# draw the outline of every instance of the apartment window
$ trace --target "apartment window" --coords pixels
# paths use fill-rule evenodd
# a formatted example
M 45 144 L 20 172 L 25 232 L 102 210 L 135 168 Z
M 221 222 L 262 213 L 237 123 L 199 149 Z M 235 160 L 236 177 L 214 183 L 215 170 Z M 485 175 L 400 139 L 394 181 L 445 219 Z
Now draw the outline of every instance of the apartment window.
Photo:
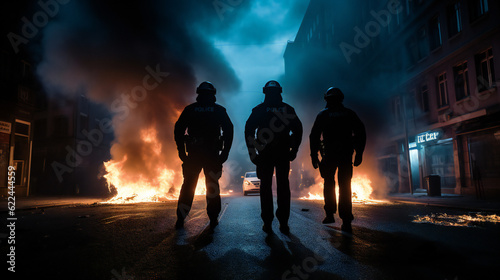
M 429 55 L 429 43 L 427 33 L 425 26 L 422 26 L 417 32 L 417 36 L 419 55 L 419 59 L 421 59 Z
M 415 36 L 411 36 L 406 42 L 406 49 L 408 52 L 409 62 L 410 66 L 412 66 L 416 64 L 416 63 L 419 59 L 419 54 L 417 41 Z
M 19 85 L 18 88 L 18 101 L 20 102 L 27 103 L 31 103 L 31 100 L 30 95 L 31 97 L 30 89 L 27 87 Z
M 403 118 L 402 117 L 401 98 L 398 96 L 392 100 L 392 110 L 393 118 L 396 123 L 398 123 L 402 122 Z
M 60 116 L 55 118 L 54 129 L 54 136 L 61 137 L 65 137 L 69 136 L 69 121 L 67 117 L 63 116 Z
M 34 130 L 34 134 L 35 140 L 45 139 L 47 136 L 47 120 L 45 119 L 41 119 L 36 121 L 35 120 Z
M 81 131 L 90 129 L 89 128 L 89 119 L 88 115 L 84 113 L 80 113 L 80 129 Z
M 400 26 L 399 25 L 401 24 L 401 15 L 402 17 L 401 12 L 399 8 L 397 11 L 396 9 L 396 18 L 395 22 L 396 24 L 396 28 Z
M 406 50 L 407 48 L 410 64 L 410 65 L 414 65 L 415 63 L 428 56 L 429 52 L 427 32 L 425 27 L 423 27 L 418 30 L 416 34 L 410 37 L 406 42 Z
M 429 110 L 429 90 L 427 85 L 423 85 L 421 88 L 421 93 L 420 98 L 421 108 L 423 112 L 428 112 Z
M 20 63 L 19 74 L 19 78 L 22 79 L 29 79 L 33 78 L 33 74 L 31 65 L 27 62 L 23 60 Z
M 435 16 L 430 22 L 429 26 L 430 30 L 430 47 L 432 50 L 437 48 L 442 45 L 441 28 L 440 22 L 438 16 Z
M 406 14 L 409 15 L 410 15 L 411 11 L 411 1 L 413 0 L 406 0 Z
M 479 92 L 489 89 L 495 86 L 495 81 L 494 64 L 493 57 L 492 48 L 480 53 L 475 56 L 476 63 L 477 79 L 478 88 Z
M 455 87 L 456 101 L 461 100 L 469 96 L 470 96 L 469 80 L 468 75 L 468 69 L 467 62 L 465 62 L 458 65 L 453 68 L 454 70 Z
M 472 22 L 478 19 L 488 12 L 489 9 L 488 4 L 488 0 L 469 0 L 470 22 L 471 21 Z
M 444 107 L 448 105 L 448 95 L 447 82 L 446 73 L 443 73 L 438 76 L 437 80 L 438 90 L 438 108 L 440 108 Z
M 31 124 L 28 122 L 23 121 L 19 120 L 16 120 L 15 125 L 14 131 L 16 136 L 22 136 L 28 138 L 30 137 L 30 130 Z
M 0 56 L 1 54 L 0 61 L 0 79 L 5 81 L 9 80 L 10 76 L 10 57 L 7 52 L 1 51 Z
M 457 34 L 462 31 L 462 24 L 461 9 L 460 2 L 456 1 L 452 5 L 448 6 L 447 14 L 448 18 L 448 25 L 449 37 L 451 37 Z

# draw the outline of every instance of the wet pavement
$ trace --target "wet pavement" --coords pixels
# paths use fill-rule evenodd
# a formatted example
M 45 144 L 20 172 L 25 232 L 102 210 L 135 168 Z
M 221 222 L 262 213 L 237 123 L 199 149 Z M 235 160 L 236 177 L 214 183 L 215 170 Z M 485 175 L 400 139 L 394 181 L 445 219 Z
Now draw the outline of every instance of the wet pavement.
M 321 225 L 323 214 L 321 201 L 293 200 L 290 221 L 291 234 L 287 236 L 279 232 L 277 220 L 273 225 L 274 234 L 267 235 L 261 228 L 259 196 L 244 196 L 223 197 L 223 211 L 220 217 L 220 224 L 212 234 L 209 230 L 204 198 L 198 196 L 183 230 L 174 230 L 176 201 L 119 205 L 98 204 L 93 202 L 62 205 L 55 207 L 24 208 L 16 211 L 16 273 L 8 275 L 10 279 L 32 279 L 45 275 L 55 279 L 318 279 L 484 279 L 496 271 L 500 258 L 500 225 L 493 223 L 477 223 L 467 227 L 454 227 L 413 223 L 414 216 L 441 213 L 452 215 L 469 214 L 467 210 L 406 203 L 354 204 L 353 234 L 340 231 L 341 220 L 329 226 Z M 0 248 L 5 262 L 8 249 L 6 229 L 0 232 Z M 1 212 L 0 219 L 5 222 L 8 217 L 6 212 Z

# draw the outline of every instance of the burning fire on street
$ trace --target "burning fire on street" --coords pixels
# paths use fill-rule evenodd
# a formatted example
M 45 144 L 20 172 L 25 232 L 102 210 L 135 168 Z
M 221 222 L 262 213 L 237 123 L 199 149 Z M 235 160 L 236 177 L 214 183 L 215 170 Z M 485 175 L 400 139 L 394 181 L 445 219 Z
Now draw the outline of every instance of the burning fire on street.
M 113 160 L 104 163 L 106 173 L 104 177 L 107 181 L 110 191 L 114 190 L 117 194 L 112 198 L 104 203 L 121 204 L 147 202 L 159 202 L 173 200 L 177 200 L 179 196 L 181 181 L 176 175 L 176 171 L 169 169 L 166 165 L 148 166 L 148 168 L 156 168 L 153 173 L 158 175 L 152 178 L 141 175 L 130 177 L 124 169 L 124 165 L 127 161 L 126 154 L 121 161 Z M 162 143 L 159 142 L 156 136 L 157 132 L 153 129 L 141 130 L 141 146 L 151 157 L 159 157 L 162 152 Z M 206 190 L 205 177 L 200 173 L 195 195 L 206 195 Z
M 387 201 L 374 199 L 372 196 L 373 193 L 372 182 L 367 175 L 357 175 L 352 178 L 351 185 L 352 196 L 352 200 L 354 203 L 373 204 L 383 203 Z M 300 199 L 305 200 L 324 200 L 323 190 L 324 186 L 323 180 L 319 175 L 315 181 L 316 183 L 310 187 L 310 190 L 307 196 L 300 197 Z M 338 200 L 338 185 L 337 183 L 336 188 L 337 202 Z
M 481 213 L 472 213 L 465 215 L 449 215 L 445 213 L 443 214 L 434 214 L 422 216 L 418 215 L 414 217 L 413 223 L 425 223 L 439 225 L 443 226 L 464 227 L 473 227 L 487 223 L 493 223 L 495 224 L 500 223 L 500 216 L 494 214 L 490 215 L 485 215 Z
M 117 195 L 104 203 L 126 204 L 124 203 L 157 202 L 173 200 L 177 200 L 180 192 L 180 184 L 178 188 L 174 187 L 174 183 L 175 171 L 163 167 L 162 171 L 160 171 L 160 176 L 151 183 L 141 177 L 136 179 L 138 181 L 128 181 L 122 177 L 122 171 L 121 167 L 126 159 L 125 157 L 124 161 L 116 162 L 111 161 L 104 163 L 108 173 L 104 176 L 106 179 L 110 188 L 112 186 L 116 189 Z M 195 195 L 206 195 L 206 190 L 205 179 L 203 175 L 200 175 L 197 186 Z

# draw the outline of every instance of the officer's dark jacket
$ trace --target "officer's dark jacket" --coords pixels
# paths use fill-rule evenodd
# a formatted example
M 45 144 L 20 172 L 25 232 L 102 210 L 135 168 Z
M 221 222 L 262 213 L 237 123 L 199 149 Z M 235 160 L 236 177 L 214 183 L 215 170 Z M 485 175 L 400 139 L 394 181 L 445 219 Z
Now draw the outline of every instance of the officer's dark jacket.
M 215 103 L 215 96 L 207 95 L 199 95 L 197 102 L 187 106 L 181 114 L 175 125 L 174 135 L 178 150 L 183 152 L 186 147 L 188 152 L 201 153 L 205 152 L 209 153 L 222 151 L 221 155 L 228 154 L 232 144 L 233 138 L 233 125 L 224 107 Z
M 294 108 L 282 101 L 281 95 L 274 97 L 266 96 L 265 101 L 253 109 L 251 114 L 246 123 L 245 130 L 245 139 L 247 147 L 251 157 L 257 152 L 260 155 L 268 156 L 287 155 L 290 151 L 297 152 L 301 143 L 303 130 L 301 122 L 296 114 Z
M 354 149 L 357 153 L 362 154 L 365 148 L 366 140 L 366 134 L 364 125 L 355 112 L 346 108 L 341 104 L 337 104 L 326 108 L 319 113 L 314 123 L 310 136 L 310 143 L 311 155 L 316 155 L 320 151 L 328 156 L 333 156 L 345 154 L 352 154 Z M 323 136 L 323 146 L 322 148 L 320 137 Z

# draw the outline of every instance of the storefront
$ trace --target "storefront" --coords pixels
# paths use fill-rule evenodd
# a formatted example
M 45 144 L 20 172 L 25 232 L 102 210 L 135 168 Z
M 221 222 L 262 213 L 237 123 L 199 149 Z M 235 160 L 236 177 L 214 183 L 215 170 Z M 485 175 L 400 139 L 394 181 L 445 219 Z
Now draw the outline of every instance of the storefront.
M 31 130 L 31 123 L 20 119 L 15 119 L 13 123 L 5 121 L 0 121 L 0 195 L 6 196 L 7 192 L 7 171 L 9 166 L 14 166 L 15 170 L 15 188 L 16 196 L 25 196 L 29 194 L 29 189 L 30 179 L 32 147 Z
M 9 165 L 9 161 L 10 139 L 12 128 L 11 123 L 9 122 L 0 121 L 0 188 L 5 188 L 6 190 L 7 184 L 7 170 Z M 3 190 L 2 193 L 3 195 Z
M 409 143 L 409 149 L 412 178 L 412 187 L 415 192 L 421 189 L 426 189 L 426 177 L 430 175 L 439 175 L 441 178 L 441 187 L 443 193 L 454 193 L 456 186 L 453 139 L 442 130 L 433 130 L 420 133 L 414 137 L 414 142 Z
M 473 195 L 480 199 L 500 198 L 500 113 L 496 113 L 476 120 L 464 123 L 457 129 L 457 137 L 461 151 L 461 160 L 462 164 L 461 169 L 462 177 L 461 181 L 462 189 L 462 193 L 466 195 Z

